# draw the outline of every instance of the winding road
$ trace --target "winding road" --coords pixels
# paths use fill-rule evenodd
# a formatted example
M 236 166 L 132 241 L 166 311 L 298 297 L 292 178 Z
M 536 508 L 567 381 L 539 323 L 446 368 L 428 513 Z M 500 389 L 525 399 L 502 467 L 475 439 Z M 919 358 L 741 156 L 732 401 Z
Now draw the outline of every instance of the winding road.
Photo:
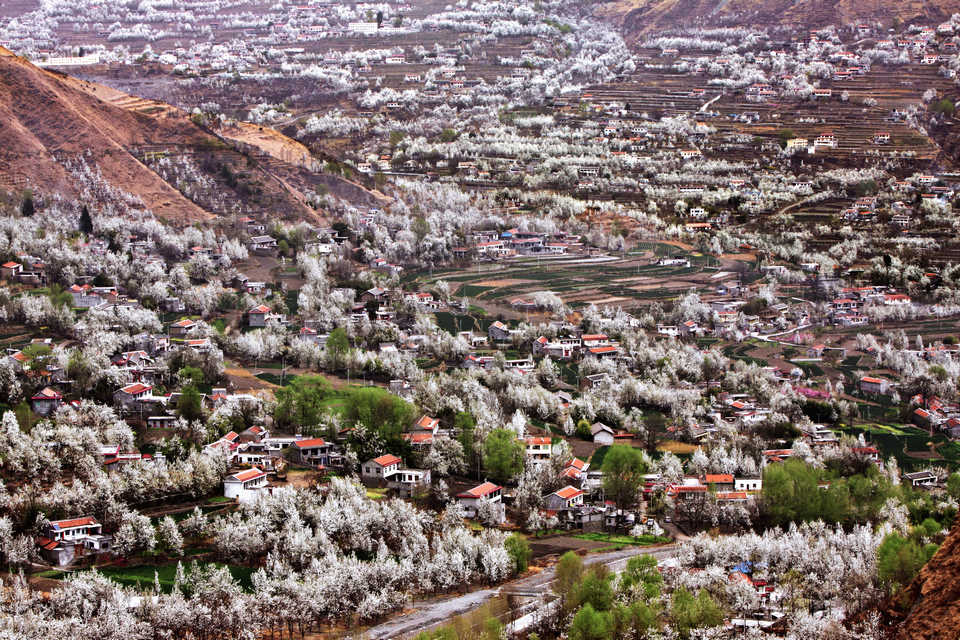
M 517 594 L 532 597 L 544 596 L 550 592 L 555 578 L 555 568 L 551 567 L 541 572 L 505 583 L 496 587 L 478 590 L 463 595 L 429 598 L 411 603 L 409 612 L 392 618 L 365 631 L 362 637 L 371 640 L 398 640 L 450 621 L 454 617 L 472 611 L 498 595 Z M 622 571 L 631 557 L 644 554 L 652 555 L 659 561 L 672 556 L 676 548 L 675 544 L 656 547 L 638 547 L 584 556 L 584 564 L 588 566 L 597 563 L 605 563 L 612 572 Z

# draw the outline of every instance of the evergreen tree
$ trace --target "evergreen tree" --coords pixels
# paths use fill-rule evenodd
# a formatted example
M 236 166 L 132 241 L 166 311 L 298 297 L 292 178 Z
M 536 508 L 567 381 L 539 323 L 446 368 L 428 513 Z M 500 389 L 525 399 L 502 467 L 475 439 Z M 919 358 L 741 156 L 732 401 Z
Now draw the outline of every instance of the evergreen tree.
M 80 232 L 90 235 L 93 231 L 93 222 L 87 206 L 85 204 L 82 208 L 79 221 L 79 228 Z

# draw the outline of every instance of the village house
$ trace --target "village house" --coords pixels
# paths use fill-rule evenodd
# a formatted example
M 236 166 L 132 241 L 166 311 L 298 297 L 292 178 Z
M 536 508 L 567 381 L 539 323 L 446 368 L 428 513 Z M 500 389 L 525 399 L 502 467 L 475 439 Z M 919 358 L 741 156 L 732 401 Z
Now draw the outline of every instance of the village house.
M 600 422 L 595 422 L 590 428 L 593 442 L 602 445 L 613 445 L 615 433 L 612 428 Z
M 253 502 L 267 486 L 268 474 L 256 467 L 253 468 L 235 473 L 224 479 L 224 497 L 236 500 L 241 503 Z
M 63 396 L 57 391 L 48 387 L 44 387 L 41 391 L 31 397 L 30 401 L 33 412 L 41 416 L 47 416 L 52 414 L 60 407 L 63 402 Z
M 914 488 L 922 486 L 931 486 L 936 484 L 937 480 L 936 476 L 931 471 L 922 471 L 918 472 L 908 473 L 903 474 L 904 479 L 908 480 Z
M 734 490 L 740 492 L 762 491 L 762 478 L 758 477 L 754 477 L 752 478 L 734 478 Z
M 120 409 L 126 411 L 134 409 L 139 400 L 150 395 L 153 387 L 140 383 L 134 383 L 117 390 L 113 395 L 114 404 Z
M 64 566 L 70 564 L 73 560 L 87 552 L 105 552 L 111 549 L 112 537 L 102 535 L 102 525 L 94 518 L 89 516 L 72 519 L 51 521 L 45 525 L 42 535 L 37 540 L 40 553 L 47 561 L 56 566 Z
M 323 467 L 330 465 L 330 456 L 332 448 L 332 444 L 327 442 L 322 438 L 313 438 L 294 441 L 292 445 L 296 460 L 300 463 L 306 465 Z
M 386 454 L 370 460 L 362 465 L 361 474 L 362 478 L 373 480 L 386 480 L 400 469 L 402 463 L 402 459 L 392 454 Z
M 890 387 L 890 382 L 886 379 L 875 377 L 866 376 L 861 378 L 859 386 L 861 392 L 873 394 L 887 394 Z
M 468 517 L 475 517 L 478 509 L 482 503 L 499 504 L 502 502 L 502 487 L 487 481 L 467 491 L 457 494 L 456 498 L 459 504 L 464 508 L 467 513 Z
M 575 508 L 583 505 L 583 501 L 585 492 L 572 486 L 568 485 L 544 497 L 544 508 L 551 511 L 558 511 Z
M 530 436 L 523 440 L 525 451 L 527 461 L 536 464 L 550 461 L 552 449 L 551 440 L 550 436 Z
M 412 431 L 415 433 L 428 433 L 435 436 L 438 432 L 440 423 L 439 419 L 433 418 L 427 415 L 423 415 L 413 426 Z
M 388 482 L 388 488 L 396 490 L 398 495 L 405 498 L 412 498 L 419 492 L 423 491 L 429 488 L 431 484 L 431 474 L 430 470 L 418 469 L 399 469 L 391 475 Z
M 197 326 L 197 323 L 187 318 L 183 318 L 171 324 L 169 328 L 170 337 L 184 337 L 194 332 Z
M 734 476 L 731 474 L 705 474 L 702 479 L 702 483 L 709 486 L 713 486 L 718 491 L 731 491 L 735 489 L 735 485 Z
M 250 252 L 259 255 L 272 254 L 277 248 L 277 240 L 268 235 L 252 236 L 247 243 L 247 247 Z
M 509 328 L 501 321 L 495 321 L 488 327 L 488 336 L 491 341 L 496 342 L 506 341 L 510 339 L 511 335 Z

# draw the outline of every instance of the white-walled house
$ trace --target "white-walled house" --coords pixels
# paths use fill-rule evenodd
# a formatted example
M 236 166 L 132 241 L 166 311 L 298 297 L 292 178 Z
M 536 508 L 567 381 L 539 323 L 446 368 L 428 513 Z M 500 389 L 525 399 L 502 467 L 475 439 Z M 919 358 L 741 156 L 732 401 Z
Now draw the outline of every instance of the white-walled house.
M 461 493 L 456 496 L 457 501 L 466 511 L 468 516 L 475 516 L 480 505 L 485 502 L 495 504 L 502 502 L 502 487 L 491 482 L 487 481 L 467 491 Z
M 758 477 L 751 478 L 734 478 L 734 490 L 738 492 L 749 491 L 758 491 L 762 490 L 762 478 Z
M 392 454 L 386 454 L 370 460 L 362 465 L 361 476 L 364 478 L 376 480 L 385 480 L 397 472 L 400 468 L 402 464 L 402 459 Z
M 431 481 L 431 474 L 430 470 L 420 469 L 400 469 L 392 474 L 388 483 L 388 487 L 392 489 L 396 489 L 400 497 L 412 497 L 416 494 L 418 490 L 423 490 L 430 487 Z
M 109 551 L 111 547 L 112 537 L 102 535 L 102 526 L 92 515 L 78 518 L 63 520 L 51 521 L 44 528 L 43 535 L 37 538 L 40 553 L 53 565 L 62 566 L 69 564 L 78 556 L 88 551 L 97 552 Z
M 234 499 L 241 503 L 250 502 L 256 499 L 260 492 L 266 487 L 268 479 L 267 474 L 257 467 L 238 472 L 224 479 L 224 497 Z
M 544 497 L 544 505 L 546 509 L 556 511 L 575 508 L 583 504 L 584 491 L 568 485 Z

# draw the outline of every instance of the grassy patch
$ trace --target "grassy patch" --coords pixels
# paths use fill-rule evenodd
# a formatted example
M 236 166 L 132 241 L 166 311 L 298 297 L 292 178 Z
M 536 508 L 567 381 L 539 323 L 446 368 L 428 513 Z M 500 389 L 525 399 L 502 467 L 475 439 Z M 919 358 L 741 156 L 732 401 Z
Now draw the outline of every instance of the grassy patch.
M 662 536 L 655 536 L 647 534 L 637 537 L 627 535 L 615 534 L 609 534 L 598 532 L 585 533 L 575 534 L 570 537 L 579 539 L 600 542 L 607 542 L 616 545 L 626 545 L 647 546 L 668 543 L 672 540 L 668 537 Z
M 288 374 L 284 375 L 272 373 L 260 373 L 255 376 L 257 378 L 278 386 L 285 386 L 290 384 L 297 376 L 293 374 Z
M 176 564 L 170 564 L 161 566 L 144 565 L 135 567 L 108 567 L 98 568 L 97 571 L 114 582 L 122 585 L 136 587 L 142 589 L 152 589 L 156 573 L 161 589 L 164 593 L 171 593 L 176 573 Z M 218 563 L 212 563 L 221 568 L 226 566 L 233 577 L 245 591 L 252 592 L 251 576 L 255 569 Z M 40 576 L 58 579 L 64 578 L 67 572 L 47 571 Z M 189 576 L 190 564 L 184 562 L 184 570 Z M 205 566 L 211 563 L 198 562 L 198 566 Z M 60 574 L 58 575 L 42 575 L 44 574 Z

